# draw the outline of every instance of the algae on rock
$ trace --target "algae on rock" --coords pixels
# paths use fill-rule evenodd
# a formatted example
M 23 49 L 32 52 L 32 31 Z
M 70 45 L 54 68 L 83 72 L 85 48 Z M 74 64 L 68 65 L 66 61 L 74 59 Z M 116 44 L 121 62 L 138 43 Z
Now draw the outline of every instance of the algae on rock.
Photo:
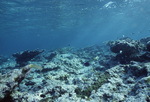
M 108 81 L 108 80 L 110 77 L 111 76 L 107 73 L 105 73 L 101 74 L 98 78 L 98 80 L 88 87 L 86 89 L 82 90 L 81 88 L 77 87 L 75 90 L 76 93 L 78 97 L 85 98 L 91 97 L 90 96 L 92 91 L 95 90 L 95 91 Z

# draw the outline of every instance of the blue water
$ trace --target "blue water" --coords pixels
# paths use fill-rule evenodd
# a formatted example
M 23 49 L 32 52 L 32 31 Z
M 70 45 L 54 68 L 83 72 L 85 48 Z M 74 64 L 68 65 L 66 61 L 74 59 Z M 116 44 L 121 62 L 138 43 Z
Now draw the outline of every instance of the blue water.
M 150 0 L 1 0 L 0 3 L 0 54 L 9 55 L 13 53 L 18 52 L 24 50 L 30 49 L 30 50 L 39 48 L 40 49 L 49 49 L 47 50 L 58 48 L 69 46 L 74 47 L 82 47 L 91 45 L 96 44 L 103 44 L 105 41 L 118 39 L 122 37 L 130 37 L 134 39 L 139 39 L 143 37 L 146 37 L 150 35 Z

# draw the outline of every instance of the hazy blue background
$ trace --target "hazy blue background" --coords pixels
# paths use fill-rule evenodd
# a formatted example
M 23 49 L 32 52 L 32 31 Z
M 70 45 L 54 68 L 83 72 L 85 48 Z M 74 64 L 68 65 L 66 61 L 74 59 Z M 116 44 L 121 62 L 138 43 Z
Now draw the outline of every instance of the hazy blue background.
M 1 0 L 0 3 L 0 54 L 11 54 L 20 51 L 28 49 L 37 49 L 35 48 L 44 49 L 51 49 L 56 48 L 65 47 L 69 45 L 73 47 L 83 47 L 95 44 L 102 44 L 104 41 L 116 39 L 120 38 L 124 36 L 133 38 L 134 39 L 139 39 L 143 37 L 146 37 L 150 35 L 150 0 Z

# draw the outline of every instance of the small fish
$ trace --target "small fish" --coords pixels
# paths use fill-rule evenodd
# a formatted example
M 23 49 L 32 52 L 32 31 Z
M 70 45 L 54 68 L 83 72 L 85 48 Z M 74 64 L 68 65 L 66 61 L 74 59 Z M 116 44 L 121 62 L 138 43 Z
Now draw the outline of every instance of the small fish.
M 121 49 L 119 53 L 122 54 L 123 51 Z
M 24 65 L 23 69 L 26 70 L 33 68 L 38 68 L 36 69 L 42 70 L 43 68 L 41 66 L 33 64 L 29 64 L 25 66 Z
M 30 64 L 31 68 L 36 68 L 40 70 L 44 69 L 41 67 L 41 66 L 33 64 Z

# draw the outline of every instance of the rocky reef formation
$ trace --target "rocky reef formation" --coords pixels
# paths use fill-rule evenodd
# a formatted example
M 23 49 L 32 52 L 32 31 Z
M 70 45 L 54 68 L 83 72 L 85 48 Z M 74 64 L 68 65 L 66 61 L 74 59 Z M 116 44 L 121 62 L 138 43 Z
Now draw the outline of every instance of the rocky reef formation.
M 5 61 L 6 63 L 8 59 L 9 61 L 9 58 L 5 56 L 0 56 L 0 65 L 2 65 Z
M 142 62 L 146 60 L 150 60 L 149 54 L 150 56 L 149 47 L 150 39 L 148 38 L 144 38 L 139 41 L 130 39 L 131 38 L 124 38 L 114 41 L 110 41 L 106 44 L 110 46 L 110 50 L 115 53 L 116 53 L 116 60 L 117 60 L 121 63 L 123 64 L 128 63 L 131 61 L 137 61 Z
M 115 41 L 111 41 L 106 44 L 110 46 L 109 47 L 105 45 L 95 45 L 84 48 L 77 49 L 68 47 L 63 48 L 49 51 L 45 51 L 37 56 L 33 57 L 31 61 L 27 61 L 29 65 L 22 67 L 16 67 L 17 64 L 10 59 L 3 63 L 6 65 L 9 63 L 15 63 L 9 65 L 10 69 L 8 66 L 1 65 L 0 69 L 2 69 L 0 75 L 0 101 L 5 102 L 7 101 L 12 102 L 142 102 L 150 102 L 150 75 L 149 50 L 149 38 L 144 38 L 138 41 L 128 38 L 124 38 Z M 36 70 L 37 68 L 41 70 Z M 34 66 L 36 69 L 33 69 Z
M 27 62 L 34 58 L 36 56 L 44 51 L 44 50 L 39 51 L 41 50 L 35 50 L 31 51 L 27 50 L 25 51 L 13 54 L 13 58 L 14 56 L 16 58 L 16 62 L 18 65 L 19 66 L 24 66 L 28 64 Z
M 29 65 L 28 65 L 24 67 L 21 69 L 17 69 L 13 70 L 6 74 L 1 75 L 0 73 L 0 102 L 9 102 L 13 101 L 11 97 L 11 95 L 13 92 L 14 90 L 15 92 L 15 88 L 18 87 L 22 80 L 24 80 L 27 75 L 28 75 L 31 68 L 35 66 L 31 64 Z
M 145 37 L 147 38 L 143 38 L 139 41 L 144 44 L 146 48 L 146 51 L 150 51 L 150 37 Z

